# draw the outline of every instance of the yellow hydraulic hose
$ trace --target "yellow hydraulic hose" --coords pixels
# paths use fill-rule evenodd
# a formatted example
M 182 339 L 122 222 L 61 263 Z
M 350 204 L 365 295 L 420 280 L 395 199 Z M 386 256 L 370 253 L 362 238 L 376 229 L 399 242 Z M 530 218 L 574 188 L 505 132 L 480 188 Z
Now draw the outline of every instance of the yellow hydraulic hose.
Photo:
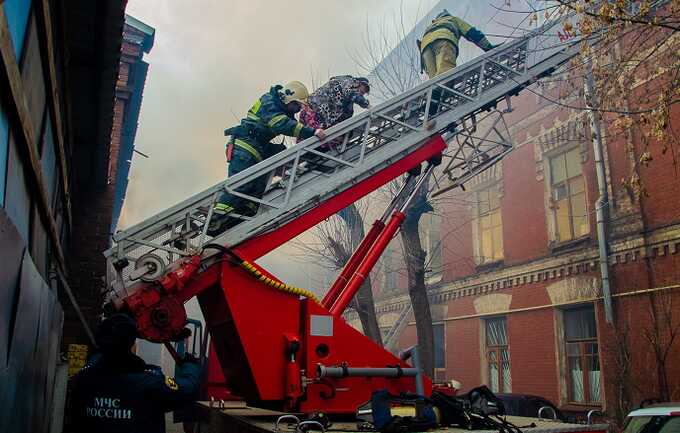
M 319 304 L 319 301 L 315 295 L 310 291 L 306 289 L 291 286 L 268 277 L 260 272 L 256 266 L 245 260 L 242 260 L 239 265 L 250 274 L 266 285 L 276 289 L 280 291 L 308 298 Z
M 299 296 L 305 297 L 319 304 L 319 301 L 315 295 L 310 291 L 306 289 L 291 286 L 280 282 L 268 277 L 261 272 L 257 266 L 241 258 L 230 249 L 218 244 L 211 243 L 204 245 L 204 249 L 212 248 L 220 251 L 228 256 L 231 262 L 239 266 L 251 275 L 266 285 L 280 291 Z

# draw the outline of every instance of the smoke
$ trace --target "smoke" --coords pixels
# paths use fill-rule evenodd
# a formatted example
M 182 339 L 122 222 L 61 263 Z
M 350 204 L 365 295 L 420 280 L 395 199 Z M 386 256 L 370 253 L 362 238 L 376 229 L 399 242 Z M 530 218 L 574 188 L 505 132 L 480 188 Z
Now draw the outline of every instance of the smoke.
M 293 80 L 304 81 L 310 88 L 322 84 L 332 75 L 360 73 L 349 54 L 361 49 L 367 23 L 376 22 L 388 14 L 399 13 L 399 8 L 404 7 L 407 15 L 429 9 L 435 1 L 414 2 L 349 0 L 335 1 L 302 0 L 292 1 L 251 0 L 247 1 L 204 0 L 189 2 L 174 0 L 130 0 L 126 12 L 156 29 L 154 48 L 144 59 L 150 64 L 135 143 L 137 149 L 150 156 L 149 160 L 134 154 L 126 198 L 119 225 L 121 230 L 151 216 L 224 179 L 226 175 L 223 130 L 235 125 L 256 99 L 273 85 Z M 265 259 L 272 272 L 286 274 L 285 281 L 305 287 L 310 281 L 309 272 L 318 275 L 318 270 L 302 270 L 294 275 L 287 271 L 285 257 L 276 253 Z

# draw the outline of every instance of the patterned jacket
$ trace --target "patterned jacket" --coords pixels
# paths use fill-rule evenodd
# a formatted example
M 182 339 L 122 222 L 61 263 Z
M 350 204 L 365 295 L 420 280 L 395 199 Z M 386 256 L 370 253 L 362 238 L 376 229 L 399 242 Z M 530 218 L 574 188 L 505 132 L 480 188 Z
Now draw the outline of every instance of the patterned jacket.
M 322 129 L 328 128 L 336 124 L 353 116 L 355 103 L 363 108 L 368 108 L 369 102 L 359 93 L 359 82 L 353 77 L 349 75 L 332 77 L 328 82 L 313 92 L 309 98 L 309 106 L 316 115 Z

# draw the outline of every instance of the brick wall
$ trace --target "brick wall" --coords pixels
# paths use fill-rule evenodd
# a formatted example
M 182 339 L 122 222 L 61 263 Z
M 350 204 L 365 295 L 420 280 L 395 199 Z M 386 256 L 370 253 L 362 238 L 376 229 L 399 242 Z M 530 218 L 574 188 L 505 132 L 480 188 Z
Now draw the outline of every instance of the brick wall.
M 106 288 L 105 281 L 106 263 L 102 254 L 110 245 L 112 217 L 115 193 L 115 181 L 118 168 L 118 162 L 127 105 L 127 99 L 125 91 L 129 85 L 131 63 L 140 61 L 143 53 L 138 45 L 123 41 L 121 48 L 121 59 L 119 65 L 119 73 L 116 85 L 116 99 L 114 105 L 113 118 L 105 182 L 81 182 L 77 185 L 78 193 L 78 202 L 73 205 L 73 235 L 71 241 L 69 278 L 72 289 L 76 295 L 80 306 L 92 329 L 96 328 L 99 318 Z M 89 343 L 80 323 L 75 314 L 67 314 L 65 318 L 63 343 L 65 348 L 70 344 L 85 344 Z M 125 25 L 126 33 L 134 30 Z
M 558 403 L 559 399 L 556 352 L 556 342 L 554 330 L 554 309 L 545 309 L 511 314 L 507 318 L 512 384 L 512 392 L 540 395 Z

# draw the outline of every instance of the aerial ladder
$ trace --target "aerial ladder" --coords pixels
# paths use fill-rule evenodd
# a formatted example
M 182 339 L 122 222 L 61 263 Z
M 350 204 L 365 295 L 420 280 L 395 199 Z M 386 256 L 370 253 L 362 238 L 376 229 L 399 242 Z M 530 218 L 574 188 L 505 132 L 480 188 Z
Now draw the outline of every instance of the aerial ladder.
M 328 129 L 324 143 L 312 137 L 162 212 L 113 236 L 113 246 L 105 252 L 111 310 L 126 311 L 136 318 L 141 337 L 153 342 L 167 342 L 180 338 L 188 318 L 182 304 L 197 296 L 214 348 L 231 391 L 253 405 L 292 412 L 352 413 L 378 389 L 387 389 L 394 394 L 417 391 L 428 393 L 432 384 L 419 370 L 377 345 L 345 322 L 342 314 L 405 217 L 409 204 L 436 170 L 456 187 L 500 161 L 513 148 L 509 139 L 480 139 L 471 130 L 479 119 L 505 101 L 510 107 L 510 98 L 577 55 L 579 38 L 569 33 L 564 22 L 575 20 L 573 15 L 556 20 L 360 114 Z M 373 191 L 407 173 L 399 192 L 375 223 L 323 299 L 317 300 L 311 292 L 283 284 L 254 261 Z M 243 221 L 216 237 L 207 235 L 214 204 L 223 190 L 259 204 L 256 216 L 233 215 Z M 278 180 L 259 198 L 239 192 L 240 187 L 263 176 Z M 329 143 L 330 150 L 319 149 Z M 496 121 L 490 129 L 497 130 Z

